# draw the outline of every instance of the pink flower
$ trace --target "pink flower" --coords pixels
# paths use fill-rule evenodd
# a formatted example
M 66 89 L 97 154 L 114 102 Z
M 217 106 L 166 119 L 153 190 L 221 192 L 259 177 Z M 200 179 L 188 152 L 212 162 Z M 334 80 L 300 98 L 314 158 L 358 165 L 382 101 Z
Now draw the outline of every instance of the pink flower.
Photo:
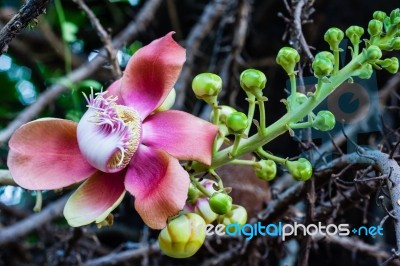
M 154 113 L 168 95 L 177 79 L 185 59 L 185 50 L 175 42 L 170 32 L 164 37 L 156 40 L 136 52 L 130 61 L 122 78 L 113 83 L 106 92 L 96 94 L 87 98 L 89 108 L 78 124 L 68 120 L 49 118 L 36 120 L 26 124 L 16 131 L 9 142 L 10 150 L 8 158 L 8 166 L 15 181 L 22 187 L 33 190 L 45 190 L 62 188 L 86 179 L 70 197 L 64 209 L 64 214 L 70 226 L 80 226 L 104 220 L 121 201 L 126 191 L 135 196 L 135 207 L 146 224 L 155 229 L 164 228 L 168 217 L 176 214 L 185 204 L 189 183 L 188 173 L 180 166 L 178 159 L 187 160 L 195 160 L 208 165 L 211 164 L 212 144 L 218 130 L 216 126 L 184 112 L 172 110 Z

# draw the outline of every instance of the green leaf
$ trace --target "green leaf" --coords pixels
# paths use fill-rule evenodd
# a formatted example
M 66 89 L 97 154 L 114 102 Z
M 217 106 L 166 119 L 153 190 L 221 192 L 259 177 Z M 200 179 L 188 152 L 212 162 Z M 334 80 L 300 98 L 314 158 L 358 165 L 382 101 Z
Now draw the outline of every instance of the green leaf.
M 76 24 L 67 21 L 62 24 L 62 29 L 63 39 L 67 42 L 73 42 L 77 40 L 76 33 L 78 32 L 78 28 Z

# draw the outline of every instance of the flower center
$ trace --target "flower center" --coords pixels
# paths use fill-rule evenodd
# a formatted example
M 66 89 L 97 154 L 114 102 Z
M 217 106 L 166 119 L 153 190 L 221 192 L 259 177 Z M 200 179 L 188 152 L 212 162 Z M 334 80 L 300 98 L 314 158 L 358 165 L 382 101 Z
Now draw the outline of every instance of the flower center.
M 132 108 L 125 106 L 116 104 L 117 97 L 105 97 L 106 92 L 97 93 L 95 98 L 92 92 L 89 98 L 85 96 L 88 103 L 88 110 L 84 115 L 78 125 L 78 141 L 80 149 L 82 153 L 91 165 L 102 171 L 111 173 L 120 171 L 128 165 L 133 155 L 136 151 L 140 143 L 141 135 L 141 120 L 138 112 Z

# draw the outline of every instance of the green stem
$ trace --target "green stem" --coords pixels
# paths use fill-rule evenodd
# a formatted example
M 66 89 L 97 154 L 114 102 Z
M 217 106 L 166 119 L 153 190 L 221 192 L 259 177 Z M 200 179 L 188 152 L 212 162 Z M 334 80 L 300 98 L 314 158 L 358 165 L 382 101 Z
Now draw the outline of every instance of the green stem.
M 248 121 L 248 125 L 245 131 L 243 132 L 247 135 L 248 135 L 250 130 L 253 123 L 253 119 L 255 110 L 255 104 L 256 104 L 255 100 L 255 96 L 251 94 L 247 94 L 248 98 L 247 100 L 249 103 L 248 113 L 247 118 L 248 118 L 247 123 Z
M 200 183 L 194 176 L 190 176 L 191 181 L 201 193 L 203 193 L 205 196 L 210 197 L 212 196 L 210 192 L 201 184 Z
M 269 159 L 281 164 L 285 165 L 285 164 L 287 160 L 286 158 L 282 158 L 271 154 L 265 151 L 261 148 L 258 148 L 257 151 L 258 154 L 265 159 Z
M 333 51 L 335 63 L 334 66 L 333 74 L 334 74 L 338 73 L 339 69 L 340 57 L 339 53 L 340 49 L 339 51 L 339 46 L 336 46 Z
M 223 184 L 222 180 L 218 174 L 213 170 L 215 169 L 209 169 L 209 173 L 217 180 L 218 188 L 220 190 L 224 187 Z
M 253 166 L 257 164 L 257 162 L 253 160 L 247 160 L 235 159 L 229 162 L 231 164 L 242 165 L 249 166 Z
M 258 147 L 263 146 L 287 131 L 287 125 L 291 122 L 296 122 L 301 120 L 311 112 L 317 106 L 336 88 L 351 77 L 353 73 L 360 65 L 365 63 L 367 59 L 366 53 L 361 53 L 353 59 L 335 75 L 332 75 L 330 79 L 330 83 L 323 83 L 318 94 L 311 97 L 290 115 L 288 113 L 266 128 L 265 135 L 258 133 L 247 139 L 243 139 L 237 152 L 237 156 L 239 156 L 257 150 Z M 228 147 L 218 152 L 214 155 L 212 164 L 208 167 L 196 162 L 193 163 L 193 169 L 198 173 L 206 171 L 209 169 L 215 169 L 235 159 L 229 156 L 232 151 L 232 147 Z
M 261 96 L 257 98 L 257 103 L 259 107 L 260 119 L 260 132 L 263 136 L 265 134 L 266 126 L 266 118 L 265 105 L 265 101 L 262 96 Z
M 219 122 L 220 108 L 219 110 L 218 104 L 219 103 L 215 102 L 212 107 L 213 109 L 213 124 L 214 124 L 218 126 Z M 219 144 L 218 139 L 222 137 L 223 138 L 226 136 L 220 136 L 220 132 L 218 132 L 217 136 L 213 143 L 213 154 L 215 154 L 218 150 L 219 149 L 218 144 Z
M 65 36 L 64 32 L 64 28 L 63 26 L 66 21 L 64 11 L 61 2 L 61 0 L 55 0 L 55 6 L 59 22 L 62 34 L 62 36 L 64 36 Z M 66 73 L 70 73 L 72 71 L 71 62 L 71 53 L 69 48 L 68 45 L 63 37 L 63 38 L 62 37 L 64 49 L 65 65 L 65 69 Z
M 37 190 L 36 193 L 36 201 L 35 205 L 33 209 L 34 212 L 40 212 L 42 208 L 42 192 L 39 190 Z
M 241 134 L 235 134 L 234 142 L 232 148 L 231 156 L 234 157 L 235 157 L 238 150 L 241 139 L 242 139 Z
M 306 121 L 308 122 L 296 123 L 290 123 L 289 126 L 291 129 L 301 129 L 308 128 L 312 126 L 312 121 Z

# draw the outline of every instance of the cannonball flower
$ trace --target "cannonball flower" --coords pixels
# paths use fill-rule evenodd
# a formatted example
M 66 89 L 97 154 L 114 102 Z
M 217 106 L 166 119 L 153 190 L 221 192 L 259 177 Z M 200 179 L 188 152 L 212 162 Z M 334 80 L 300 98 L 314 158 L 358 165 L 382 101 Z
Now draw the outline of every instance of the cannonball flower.
M 64 209 L 64 215 L 71 226 L 79 226 L 103 221 L 120 202 L 127 191 L 135 197 L 135 208 L 148 226 L 155 229 L 160 229 L 166 226 L 167 218 L 176 214 L 184 207 L 190 182 L 188 174 L 180 165 L 179 160 L 195 160 L 207 165 L 211 164 L 212 144 L 218 130 L 216 126 L 189 114 L 177 110 L 155 111 L 167 97 L 178 77 L 185 59 L 185 50 L 175 42 L 170 33 L 137 51 L 131 58 L 122 77 L 116 81 L 105 91 L 87 97 L 88 109 L 78 124 L 68 120 L 49 118 L 35 120 L 20 127 L 13 135 L 9 143 L 8 167 L 14 179 L 21 187 L 32 190 L 47 190 L 63 188 L 84 181 L 70 197 Z

